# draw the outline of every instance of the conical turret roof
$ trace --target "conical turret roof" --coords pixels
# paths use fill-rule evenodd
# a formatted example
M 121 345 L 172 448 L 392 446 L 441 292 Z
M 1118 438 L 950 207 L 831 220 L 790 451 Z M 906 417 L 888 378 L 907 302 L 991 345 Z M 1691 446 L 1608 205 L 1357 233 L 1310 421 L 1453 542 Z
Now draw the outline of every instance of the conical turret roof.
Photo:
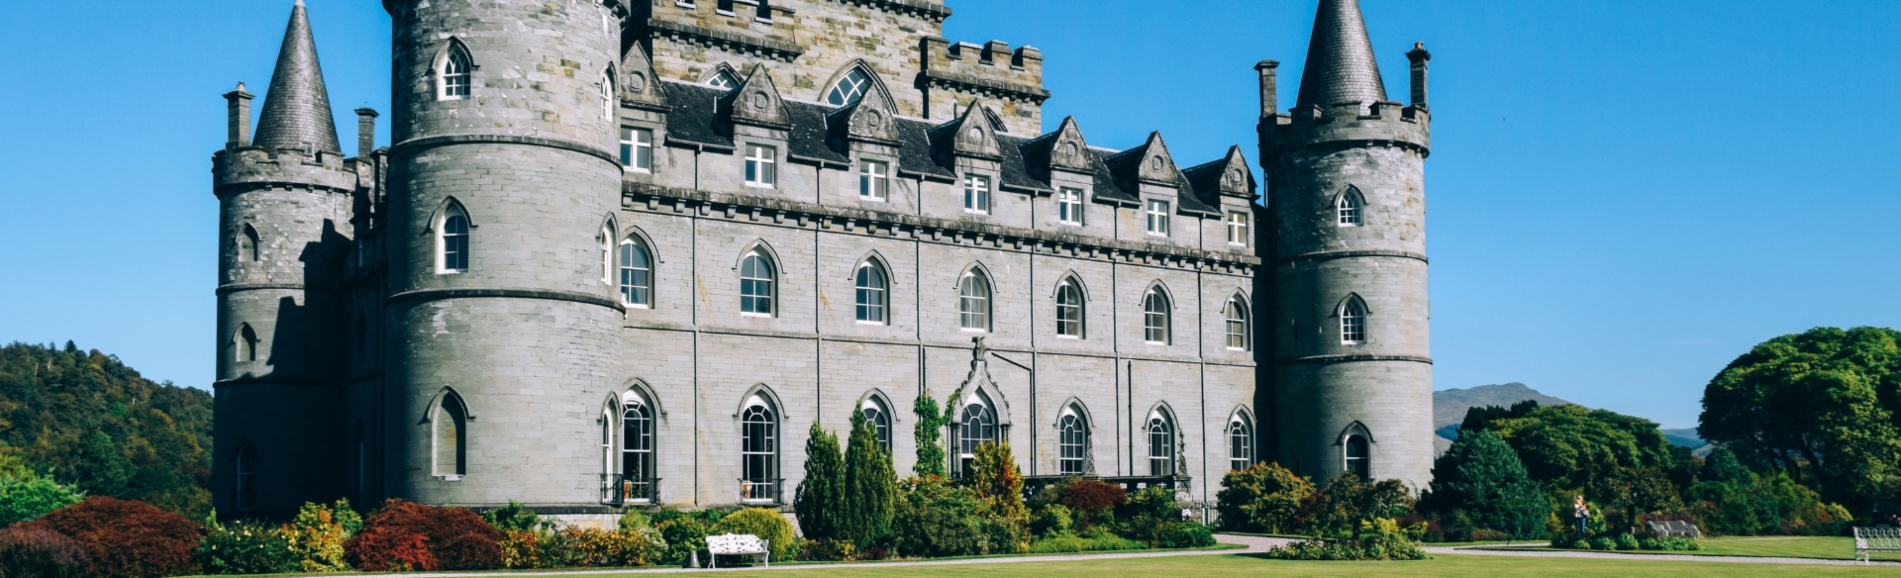
M 1357 0 L 1320 0 L 1297 100 L 1296 107 L 1315 105 L 1325 106 L 1345 102 L 1386 101 L 1387 97 Z
M 302 148 L 307 142 L 317 150 L 342 154 L 311 30 L 303 1 L 298 0 L 294 6 L 261 114 L 254 144 L 267 149 Z

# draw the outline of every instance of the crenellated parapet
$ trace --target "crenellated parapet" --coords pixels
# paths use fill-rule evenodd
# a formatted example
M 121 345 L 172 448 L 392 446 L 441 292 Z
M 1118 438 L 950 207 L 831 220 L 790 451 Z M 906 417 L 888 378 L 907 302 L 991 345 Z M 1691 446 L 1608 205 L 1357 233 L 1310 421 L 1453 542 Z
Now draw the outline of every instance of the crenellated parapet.
M 1398 146 L 1417 150 L 1422 156 L 1430 153 L 1430 113 L 1420 107 L 1404 105 L 1398 102 L 1384 101 L 1363 106 L 1359 103 L 1343 103 L 1330 106 L 1310 105 L 1293 110 L 1286 115 L 1274 115 L 1262 119 L 1260 128 L 1261 144 L 1263 152 L 1285 151 L 1322 146 Z
M 341 194 L 349 194 L 358 190 L 360 177 L 353 160 L 345 159 L 341 154 L 318 150 L 307 151 L 292 149 L 267 150 L 260 147 L 245 147 L 220 151 L 213 155 L 214 194 L 221 196 L 256 189 L 279 188 L 309 189 Z
M 940 37 L 926 37 L 920 43 L 920 78 L 925 90 L 927 116 L 933 120 L 948 120 L 975 100 L 994 101 L 1001 105 L 1000 118 L 1009 133 L 1028 136 L 1042 133 L 1040 107 L 1052 94 L 1043 87 L 1043 58 L 1039 50 L 1029 45 L 1013 49 L 1007 43 L 995 39 L 982 45 L 966 42 L 953 43 Z

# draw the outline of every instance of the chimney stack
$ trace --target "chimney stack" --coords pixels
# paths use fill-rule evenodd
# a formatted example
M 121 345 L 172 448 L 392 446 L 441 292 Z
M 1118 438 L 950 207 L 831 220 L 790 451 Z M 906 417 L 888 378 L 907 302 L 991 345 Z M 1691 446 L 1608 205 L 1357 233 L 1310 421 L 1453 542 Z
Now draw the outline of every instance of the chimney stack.
M 246 91 L 244 85 L 241 81 L 235 90 L 222 96 L 228 101 L 228 138 L 226 148 L 230 150 L 249 146 L 251 138 L 250 103 L 254 96 Z
M 1276 70 L 1280 63 L 1274 60 L 1261 60 L 1255 67 L 1260 77 L 1261 118 L 1268 118 L 1278 115 L 1277 74 Z
M 355 110 L 358 117 L 358 135 L 357 156 L 358 160 L 367 159 L 375 149 L 375 120 L 379 115 L 375 110 L 368 108 L 360 108 Z
M 1428 72 L 1427 62 L 1432 58 L 1430 54 L 1423 46 L 1423 42 L 1416 42 L 1415 47 L 1406 54 L 1410 62 L 1411 82 L 1411 106 L 1420 110 L 1429 110 L 1428 103 L 1428 90 L 1427 86 Z

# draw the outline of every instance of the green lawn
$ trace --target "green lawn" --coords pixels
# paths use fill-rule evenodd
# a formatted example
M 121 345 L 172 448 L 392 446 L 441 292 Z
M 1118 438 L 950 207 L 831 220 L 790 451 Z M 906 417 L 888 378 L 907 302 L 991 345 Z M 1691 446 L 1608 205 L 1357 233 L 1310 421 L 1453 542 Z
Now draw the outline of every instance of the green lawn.
M 1854 538 L 1845 537 L 1774 536 L 1770 537 L 1742 537 L 1708 538 L 1703 541 L 1704 549 L 1690 552 L 1640 552 L 1645 553 L 1731 556 L 1816 558 L 1849 560 L 1854 558 Z M 1877 560 L 1901 560 L 1901 553 L 1876 553 L 1873 558 Z
M 1384 577 L 1435 576 L 1483 576 L 1487 578 L 1569 576 L 1650 576 L 1735 578 L 1739 576 L 1803 577 L 1808 576 L 1895 576 L 1893 567 L 1812 566 L 1568 558 L 1540 558 L 1466 555 L 1441 555 L 1425 562 L 1295 562 L 1268 560 L 1251 555 L 1199 555 L 1153 558 L 918 566 L 889 566 L 873 564 L 854 567 L 773 570 L 771 576 L 798 577 L 855 577 L 900 576 L 907 578 L 1023 576 L 1087 576 L 1091 578 L 1225 577 L 1296 576 L 1336 577 L 1346 575 L 1376 575 Z

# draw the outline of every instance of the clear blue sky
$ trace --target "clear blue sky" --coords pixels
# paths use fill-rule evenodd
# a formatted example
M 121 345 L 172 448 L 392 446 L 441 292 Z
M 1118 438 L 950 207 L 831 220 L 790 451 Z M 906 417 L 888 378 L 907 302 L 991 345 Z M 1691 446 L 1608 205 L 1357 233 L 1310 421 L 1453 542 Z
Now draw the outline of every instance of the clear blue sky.
M 1703 386 L 1724 364 L 1762 340 L 1816 326 L 1901 325 L 1901 140 L 1901 2 L 1362 0 L 1391 95 L 1405 99 L 1405 49 L 1422 40 L 1433 53 L 1434 153 L 1427 166 L 1437 388 L 1519 381 L 1569 400 L 1652 418 L 1671 428 L 1694 426 Z M 115 353 L 150 377 L 205 388 L 212 377 L 217 205 L 209 189 L 210 156 L 225 140 L 223 94 L 242 79 L 260 94 L 266 87 L 291 0 L 115 0 L 84 2 L 0 1 L 0 169 L 0 341 L 64 342 Z M 1284 101 L 1292 101 L 1312 21 L 1314 0 L 1156 2 L 1131 0 L 952 0 L 947 38 L 1035 45 L 1046 55 L 1047 126 L 1075 114 L 1092 144 L 1127 148 L 1158 129 L 1184 164 L 1214 159 L 1231 144 L 1251 144 L 1256 107 L 1253 62 L 1281 59 Z M 308 0 L 338 120 L 358 106 L 388 109 L 388 19 L 375 1 Z

